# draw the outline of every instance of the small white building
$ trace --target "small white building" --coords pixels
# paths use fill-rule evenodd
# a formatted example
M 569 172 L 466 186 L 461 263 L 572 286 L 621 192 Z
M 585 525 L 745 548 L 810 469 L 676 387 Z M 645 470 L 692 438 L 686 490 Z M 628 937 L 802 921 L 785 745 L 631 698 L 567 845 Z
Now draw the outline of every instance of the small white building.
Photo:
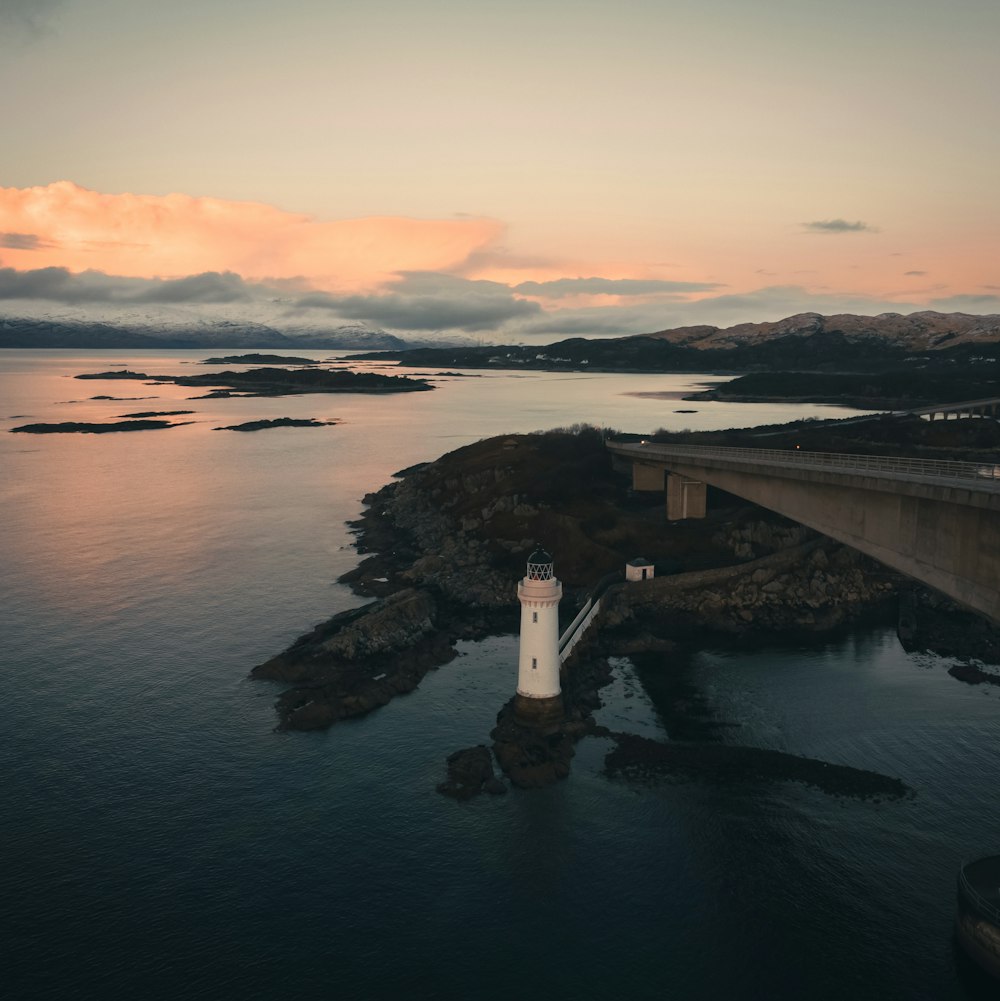
M 637 557 L 627 561 L 625 569 L 625 575 L 626 581 L 638 581 L 652 579 L 654 578 L 654 564 L 642 557 Z

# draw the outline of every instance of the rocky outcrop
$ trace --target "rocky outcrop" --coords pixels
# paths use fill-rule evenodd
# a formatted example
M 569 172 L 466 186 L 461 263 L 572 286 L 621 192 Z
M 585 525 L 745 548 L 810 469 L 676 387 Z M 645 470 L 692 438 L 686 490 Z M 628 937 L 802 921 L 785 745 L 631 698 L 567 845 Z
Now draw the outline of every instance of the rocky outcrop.
M 568 776 L 576 742 L 584 735 L 607 731 L 597 725 L 589 711 L 583 712 L 571 708 L 566 718 L 555 724 L 543 727 L 525 725 L 515 710 L 515 703 L 512 699 L 498 713 L 497 724 L 491 734 L 494 741 L 493 749 L 502 770 L 517 788 L 541 788 Z
M 505 507 L 511 510 L 518 505 L 520 498 L 504 495 L 505 469 L 493 468 L 489 470 L 438 480 L 432 471 L 422 471 L 367 499 L 372 502 L 366 518 L 388 521 L 395 531 L 407 539 L 417 556 L 398 573 L 405 584 L 431 587 L 449 600 L 465 605 L 491 608 L 512 607 L 512 575 L 498 571 L 484 540 L 476 534 L 490 518 Z M 472 517 L 449 509 L 465 507 L 462 502 L 481 495 L 493 496 L 491 505 Z M 527 539 L 526 552 L 533 542 Z
M 688 637 L 707 630 L 729 634 L 785 632 L 791 630 L 814 631 L 830 629 L 862 615 L 895 594 L 894 580 L 880 565 L 854 551 L 822 537 L 741 566 L 678 575 L 620 586 L 609 591 L 602 601 L 601 629 L 619 630 L 627 635 L 638 629 L 663 638 Z
M 251 678 L 272 680 L 295 685 L 278 698 L 279 729 L 303 730 L 324 728 L 341 719 L 362 715 L 389 702 L 394 696 L 414 690 L 428 670 L 455 657 L 448 635 L 439 629 L 438 611 L 433 597 L 425 591 L 408 589 L 363 607 L 336 615 L 296 641 L 287 651 L 252 669 Z
M 817 533 L 803 525 L 785 519 L 768 521 L 757 519 L 726 526 L 717 533 L 716 540 L 722 545 L 730 549 L 738 559 L 747 560 L 758 558 L 782 550 L 788 549 L 818 537 Z
M 447 757 L 447 779 L 437 786 L 437 791 L 443 794 L 459 800 L 466 800 L 484 791 L 492 795 L 501 795 L 507 793 L 507 786 L 495 775 L 491 752 L 484 744 L 457 751 Z
M 1000 664 L 1000 629 L 982 617 L 963 608 L 950 599 L 931 589 L 910 583 L 903 589 L 899 609 L 898 636 L 905 650 L 930 650 L 941 655 L 982 661 L 996 665 Z M 969 683 L 995 682 L 992 675 L 979 677 L 984 673 L 967 664 L 950 670 L 951 675 Z

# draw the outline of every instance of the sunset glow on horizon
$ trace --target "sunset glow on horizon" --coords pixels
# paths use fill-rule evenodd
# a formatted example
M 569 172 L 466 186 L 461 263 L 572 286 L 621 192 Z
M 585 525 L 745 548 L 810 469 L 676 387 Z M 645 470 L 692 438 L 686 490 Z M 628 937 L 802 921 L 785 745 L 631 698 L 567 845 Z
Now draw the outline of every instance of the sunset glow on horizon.
M 426 307 L 421 330 L 632 333 L 689 323 L 776 319 L 793 312 L 953 311 L 1000 313 L 1000 206 L 994 188 L 1000 153 L 991 65 L 1000 8 L 983 0 L 914 0 L 903 19 L 895 3 L 850 1 L 835 10 L 812 0 L 621 2 L 480 5 L 438 0 L 418 9 L 394 0 L 354 9 L 307 0 L 269 4 L 182 0 L 167 10 L 149 0 L 3 0 L 0 9 L 0 86 L 11 98 L 0 109 L 6 148 L 0 166 L 0 295 L 72 302 L 79 284 L 30 275 L 53 268 L 117 279 L 169 281 L 229 272 L 266 296 L 274 289 L 330 297 L 312 301 L 342 319 L 392 327 L 417 300 Z M 364 297 L 394 308 L 366 311 Z

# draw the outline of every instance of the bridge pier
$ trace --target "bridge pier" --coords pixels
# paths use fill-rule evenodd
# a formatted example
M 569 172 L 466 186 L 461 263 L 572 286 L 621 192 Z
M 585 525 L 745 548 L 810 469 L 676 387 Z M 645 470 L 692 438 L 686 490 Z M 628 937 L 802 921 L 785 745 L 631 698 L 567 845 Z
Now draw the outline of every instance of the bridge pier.
M 682 520 L 690 518 L 704 518 L 706 514 L 706 484 L 699 480 L 669 472 L 661 465 L 651 465 L 633 461 L 632 468 L 632 490 L 640 492 L 666 493 L 666 518 L 671 521 Z
M 704 482 L 681 475 L 671 473 L 666 476 L 666 518 L 671 521 L 693 518 L 704 518 L 706 514 L 706 498 L 707 490 Z

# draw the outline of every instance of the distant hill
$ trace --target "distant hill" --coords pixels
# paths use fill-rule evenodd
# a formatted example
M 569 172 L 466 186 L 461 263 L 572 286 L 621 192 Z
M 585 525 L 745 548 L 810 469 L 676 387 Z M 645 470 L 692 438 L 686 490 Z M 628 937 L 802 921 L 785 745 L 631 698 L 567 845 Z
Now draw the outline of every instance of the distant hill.
M 983 352 L 1000 353 L 1000 315 L 945 314 L 927 311 L 910 314 L 883 313 L 877 316 L 800 314 L 773 322 L 739 324 L 731 327 L 691 326 L 615 338 L 570 338 L 543 346 L 471 346 L 459 339 L 427 335 L 415 342 L 360 324 L 336 325 L 323 323 L 323 317 L 291 315 L 285 302 L 200 304 L 197 308 L 161 305 L 88 303 L 58 305 L 8 301 L 0 311 L 0 348 L 144 348 L 326 350 L 366 351 L 357 357 L 393 358 L 427 366 L 566 368 L 613 371 L 736 371 L 770 370 L 867 371 L 905 360 L 956 358 L 969 361 Z
M 155 319 L 102 320 L 61 316 L 21 316 L 0 314 L 0 348 L 128 348 L 163 348 L 167 349 L 272 348 L 303 350 L 396 349 L 406 347 L 406 341 L 386 332 L 357 325 L 303 328 L 290 326 L 279 328 L 250 320 L 209 319 L 202 322 L 159 322 Z
M 644 335 L 599 339 L 571 338 L 540 347 L 519 345 L 480 347 L 448 346 L 363 354 L 356 358 L 398 359 L 410 365 L 513 368 L 522 367 L 546 370 L 572 369 L 645 372 L 852 371 L 878 371 L 905 364 L 916 367 L 957 362 L 975 365 L 983 358 L 991 362 L 1000 355 L 1000 316 L 927 313 L 906 317 L 893 313 L 870 318 L 848 314 L 829 317 L 805 313 L 772 323 L 745 324 L 725 329 L 707 326 L 678 328 Z
M 845 344 L 869 343 L 896 347 L 908 353 L 928 352 L 961 345 L 1000 341 L 1000 315 L 978 315 L 924 311 L 910 314 L 886 313 L 871 317 L 853 314 L 822 315 L 817 313 L 801 313 L 773 322 L 745 323 L 723 328 L 705 325 L 676 328 L 655 332 L 644 336 L 668 341 L 672 344 L 706 350 L 734 349 L 767 343 L 789 337 L 814 339 L 823 335 L 839 338 Z

